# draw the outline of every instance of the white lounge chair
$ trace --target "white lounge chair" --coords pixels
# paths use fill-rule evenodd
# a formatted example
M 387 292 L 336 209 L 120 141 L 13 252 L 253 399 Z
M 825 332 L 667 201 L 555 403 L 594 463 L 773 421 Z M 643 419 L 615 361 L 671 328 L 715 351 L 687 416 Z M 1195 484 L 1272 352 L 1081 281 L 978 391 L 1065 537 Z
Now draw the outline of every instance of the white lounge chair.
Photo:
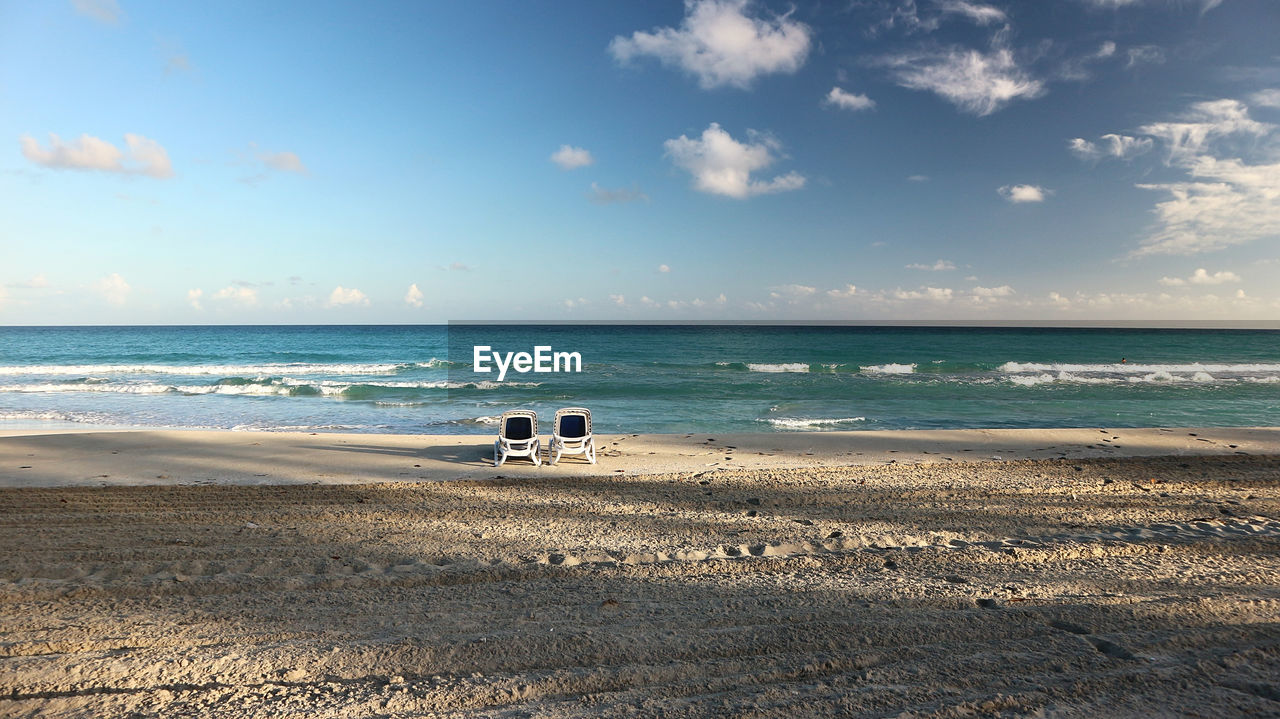
M 540 452 L 541 446 L 538 437 L 537 416 L 535 412 L 530 410 L 511 410 L 503 413 L 500 420 L 499 436 L 494 443 L 494 467 L 501 466 L 508 457 L 529 457 L 535 466 L 540 466 L 541 462 Z
M 553 434 L 548 446 L 549 463 L 553 465 L 557 463 L 562 455 L 584 455 L 590 464 L 596 464 L 596 452 L 592 432 L 591 411 L 585 408 L 573 407 L 556 410 L 553 426 Z

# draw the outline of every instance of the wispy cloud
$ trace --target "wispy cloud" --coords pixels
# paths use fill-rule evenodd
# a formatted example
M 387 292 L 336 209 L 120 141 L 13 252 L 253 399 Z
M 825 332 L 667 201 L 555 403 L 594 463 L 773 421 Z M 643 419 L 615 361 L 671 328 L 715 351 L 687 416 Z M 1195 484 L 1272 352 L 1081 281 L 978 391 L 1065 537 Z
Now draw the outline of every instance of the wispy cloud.
M 564 144 L 558 150 L 551 154 L 550 160 L 556 164 L 563 170 L 571 170 L 590 165 L 594 163 L 594 159 L 591 153 L 585 149 Z
M 998 194 L 1011 203 L 1036 203 L 1043 202 L 1047 196 L 1053 192 L 1040 186 L 1025 184 L 1003 186 L 997 189 Z
M 842 109 L 853 111 L 870 110 L 876 106 L 876 102 L 865 95 L 851 93 L 834 86 L 824 99 L 825 104 Z
M 1126 69 L 1132 68 L 1143 65 L 1154 65 L 1163 64 L 1166 59 L 1164 50 L 1158 46 L 1152 45 L 1143 45 L 1129 48 L 1126 51 L 1127 61 L 1125 65 Z
M 203 310 L 202 299 L 204 293 L 202 289 L 198 288 L 194 288 L 187 291 L 187 300 L 191 307 L 197 310 Z
M 904 266 L 908 269 L 931 271 L 948 271 L 955 270 L 956 266 L 951 260 L 940 259 L 931 264 L 915 263 Z
M 1252 120 L 1244 103 L 1230 99 L 1196 103 L 1176 121 L 1147 124 L 1139 130 L 1161 142 L 1168 151 L 1167 163 L 1184 171 L 1189 179 L 1179 182 L 1139 184 L 1140 188 L 1168 193 L 1168 199 L 1155 205 L 1156 226 L 1132 255 L 1173 254 L 1196 254 L 1280 235 L 1280 162 L 1248 163 L 1238 155 L 1247 152 L 1269 160 L 1280 156 L 1280 135 L 1274 125 Z
M 743 0 L 686 0 L 684 18 L 679 28 L 663 27 L 650 32 L 636 31 L 630 37 L 616 36 L 608 48 L 618 62 L 627 63 L 638 57 L 649 56 L 696 77 L 702 88 L 728 86 L 747 89 L 758 76 L 777 73 L 793 73 L 803 65 L 810 49 L 811 31 L 806 25 L 790 18 L 790 14 L 766 18 L 755 16 L 753 3 Z
M 89 17 L 106 24 L 118 24 L 123 17 L 123 13 L 116 0 L 72 0 L 72 5 L 79 14 Z
M 882 57 L 874 63 L 887 67 L 896 84 L 909 89 L 933 92 L 966 112 L 980 116 L 992 114 L 1016 99 L 1031 99 L 1044 95 L 1044 84 L 1018 65 L 1011 49 L 997 46 L 988 52 L 954 47 L 944 50 L 910 52 Z
M 748 132 L 749 137 L 754 141 L 738 142 L 716 123 L 712 123 L 698 138 L 692 139 L 684 135 L 664 142 L 666 153 L 676 165 L 686 170 L 693 176 L 695 190 L 740 199 L 758 195 L 796 190 L 805 186 L 806 178 L 793 171 L 767 181 L 751 179 L 752 173 L 770 166 L 778 159 L 774 152 L 780 151 L 780 144 L 769 135 Z
M 1071 152 L 1083 159 L 1094 160 L 1105 158 L 1129 159 L 1149 151 L 1153 145 L 1153 141 L 1149 138 L 1139 138 L 1125 135 L 1113 134 L 1105 134 L 1100 137 L 1098 143 L 1091 142 L 1081 138 L 1074 138 L 1067 143 Z
M 665 264 L 660 264 L 657 268 L 658 272 L 663 274 L 670 273 L 671 269 L 669 265 Z
M 611 189 L 602 187 L 593 181 L 588 197 L 592 203 L 601 205 L 610 204 L 619 204 L 638 201 L 649 202 L 649 197 L 637 188 L 625 188 Z
M 111 143 L 84 133 L 76 140 L 65 142 L 56 133 L 49 133 L 50 141 L 48 148 L 42 147 L 36 139 L 28 135 L 23 135 L 20 142 L 23 155 L 34 164 L 53 169 L 89 170 L 132 175 L 142 175 L 158 178 L 173 177 L 173 171 L 167 151 L 156 141 L 137 134 L 125 134 L 126 152 Z
M 1005 12 L 995 6 L 963 0 L 939 0 L 938 5 L 940 10 L 945 14 L 960 15 L 979 25 L 985 26 L 995 23 L 1003 23 L 1008 19 Z

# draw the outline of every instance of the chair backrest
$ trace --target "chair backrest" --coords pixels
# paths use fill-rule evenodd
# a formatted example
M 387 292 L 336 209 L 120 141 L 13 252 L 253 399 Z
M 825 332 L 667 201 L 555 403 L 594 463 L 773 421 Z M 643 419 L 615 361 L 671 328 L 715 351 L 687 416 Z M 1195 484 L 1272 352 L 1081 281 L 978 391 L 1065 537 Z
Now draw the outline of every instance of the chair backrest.
M 505 412 L 502 416 L 502 420 L 500 432 L 502 437 L 508 440 L 526 440 L 531 439 L 537 435 L 537 417 L 533 412 L 525 410 Z
M 591 414 L 589 409 L 575 407 L 558 410 L 555 416 L 555 429 L 558 436 L 566 438 L 579 438 L 588 436 L 592 433 L 591 424 Z

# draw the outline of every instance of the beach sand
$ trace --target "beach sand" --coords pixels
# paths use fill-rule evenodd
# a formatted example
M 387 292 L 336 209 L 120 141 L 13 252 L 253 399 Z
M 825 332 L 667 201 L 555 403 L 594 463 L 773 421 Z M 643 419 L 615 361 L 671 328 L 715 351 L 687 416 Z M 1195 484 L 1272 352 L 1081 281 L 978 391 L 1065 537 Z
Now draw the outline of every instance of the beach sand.
M 0 716 L 331 717 L 397 716 L 572 717 L 849 716 L 1280 716 L 1280 429 L 1022 430 L 607 437 L 600 465 L 485 467 L 488 438 L 173 432 L 10 433 L 0 443 Z

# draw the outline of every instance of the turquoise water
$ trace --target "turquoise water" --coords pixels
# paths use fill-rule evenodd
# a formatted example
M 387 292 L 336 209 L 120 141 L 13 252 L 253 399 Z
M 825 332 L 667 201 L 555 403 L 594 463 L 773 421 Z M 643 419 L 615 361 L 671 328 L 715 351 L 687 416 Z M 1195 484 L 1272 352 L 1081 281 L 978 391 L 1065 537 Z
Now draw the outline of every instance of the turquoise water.
M 593 410 L 597 432 L 702 432 L 995 427 L 1280 425 L 1280 332 L 1259 330 L 733 326 L 453 326 L 119 327 L 0 328 L 0 428 L 166 427 L 412 433 L 491 433 L 503 409 L 531 407 L 547 419 L 558 406 L 585 405 Z M 472 348 L 479 343 L 503 351 L 531 351 L 538 345 L 582 355 L 581 373 L 509 373 L 505 380 L 472 371 Z

